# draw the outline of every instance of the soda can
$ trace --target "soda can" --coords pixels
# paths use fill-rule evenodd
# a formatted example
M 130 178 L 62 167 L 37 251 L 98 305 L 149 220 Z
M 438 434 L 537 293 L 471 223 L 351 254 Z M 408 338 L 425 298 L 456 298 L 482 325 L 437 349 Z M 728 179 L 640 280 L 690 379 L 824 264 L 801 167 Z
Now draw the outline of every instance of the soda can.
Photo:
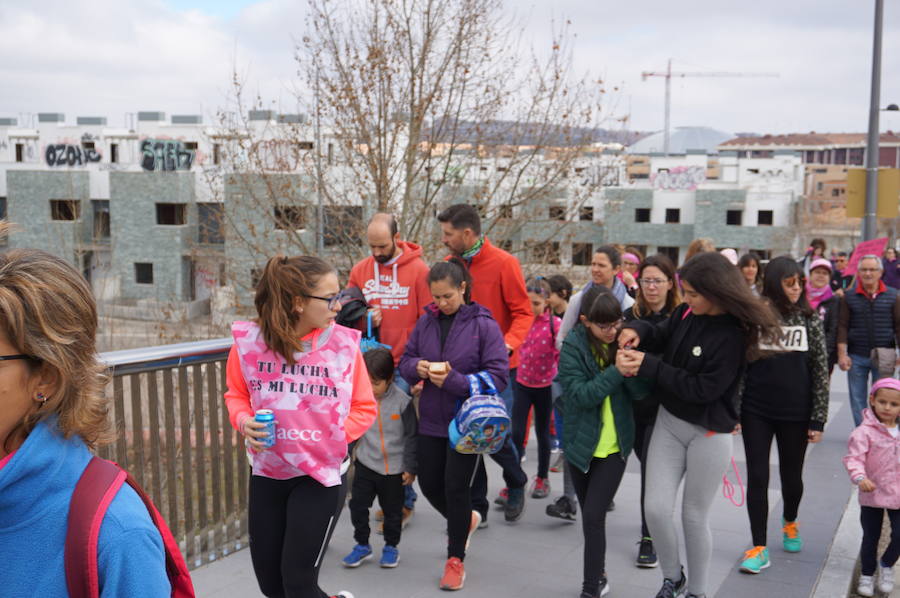
M 255 421 L 266 424 L 264 430 L 267 434 L 266 438 L 260 439 L 265 448 L 273 448 L 276 442 L 276 426 L 274 412 L 268 409 L 261 409 L 256 411 L 255 416 Z

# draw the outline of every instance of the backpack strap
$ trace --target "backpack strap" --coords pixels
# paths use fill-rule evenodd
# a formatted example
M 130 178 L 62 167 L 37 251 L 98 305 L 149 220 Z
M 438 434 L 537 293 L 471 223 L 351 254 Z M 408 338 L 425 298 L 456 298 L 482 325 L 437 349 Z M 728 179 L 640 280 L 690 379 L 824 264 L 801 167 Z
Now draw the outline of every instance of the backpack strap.
M 113 463 L 93 457 L 77 482 L 69 507 L 64 556 L 67 589 L 71 598 L 95 598 L 99 597 L 98 544 L 100 528 L 107 509 L 127 477 L 126 473 Z
M 88 464 L 77 483 L 71 499 L 68 517 L 64 557 L 67 588 L 71 598 L 99 598 L 98 545 L 100 528 L 109 506 L 123 484 L 127 483 L 141 499 L 161 537 L 165 551 L 166 571 L 172 588 L 173 596 L 192 597 L 194 592 L 189 573 L 177 543 L 161 515 L 146 493 L 129 474 L 114 463 L 94 456 Z
M 489 395 L 497 395 L 498 393 L 495 386 L 490 374 L 483 370 L 477 373 L 478 378 L 481 382 L 482 386 L 482 393 Z

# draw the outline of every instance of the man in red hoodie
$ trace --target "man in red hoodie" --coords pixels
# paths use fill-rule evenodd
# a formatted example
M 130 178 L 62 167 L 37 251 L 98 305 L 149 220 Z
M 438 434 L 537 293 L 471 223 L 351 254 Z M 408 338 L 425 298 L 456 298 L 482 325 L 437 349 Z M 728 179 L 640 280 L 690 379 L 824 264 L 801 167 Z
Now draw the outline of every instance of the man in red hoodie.
M 373 216 L 367 227 L 367 240 L 372 255 L 360 261 L 352 268 L 347 286 L 359 288 L 372 308 L 373 326 L 380 326 L 379 341 L 389 346 L 396 367 L 404 351 L 407 340 L 425 306 L 433 301 L 427 280 L 429 268 L 422 258 L 422 249 L 419 245 L 401 240 L 395 218 L 391 214 L 379 213 Z M 414 502 L 418 497 L 411 484 L 405 487 L 403 515 L 404 528 L 414 512 Z M 401 390 L 410 394 L 410 389 L 401 375 L 394 375 L 394 381 Z
M 462 258 L 468 265 L 472 280 L 471 300 L 489 309 L 500 328 L 510 355 L 510 384 L 501 395 L 506 403 L 507 409 L 512 414 L 513 389 L 518 358 L 517 350 L 524 340 L 534 319 L 519 260 L 514 256 L 494 245 L 482 234 L 480 217 L 475 207 L 467 204 L 454 204 L 445 209 L 437 217 L 442 229 L 442 242 L 454 254 Z M 511 523 L 520 519 L 524 506 L 524 488 L 528 478 L 521 467 L 519 457 L 510 441 L 491 457 L 501 466 L 507 487 L 497 502 L 504 506 L 506 520 Z M 483 465 L 479 469 L 473 484 L 472 506 L 481 512 L 482 518 L 486 522 L 487 500 L 487 477 Z
M 432 299 L 427 279 L 429 269 L 423 260 L 421 246 L 401 240 L 395 219 L 389 214 L 380 213 L 373 216 L 367 228 L 367 239 L 372 255 L 360 261 L 352 268 L 347 286 L 359 288 L 372 308 L 373 325 L 380 327 L 379 341 L 390 346 L 396 367 L 405 349 L 406 342 L 424 308 Z

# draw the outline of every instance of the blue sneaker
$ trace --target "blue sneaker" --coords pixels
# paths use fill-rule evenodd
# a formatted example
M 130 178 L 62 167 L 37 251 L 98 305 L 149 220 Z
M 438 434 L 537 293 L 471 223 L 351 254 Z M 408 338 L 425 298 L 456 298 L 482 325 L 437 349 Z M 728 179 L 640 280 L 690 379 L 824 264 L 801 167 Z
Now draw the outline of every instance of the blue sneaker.
M 351 568 L 356 568 L 371 557 L 373 553 L 372 549 L 370 545 L 361 545 L 357 544 L 350 553 L 342 560 L 342 564 L 346 567 Z
M 396 568 L 399 562 L 399 550 L 394 546 L 386 545 L 383 549 L 380 565 L 383 568 Z

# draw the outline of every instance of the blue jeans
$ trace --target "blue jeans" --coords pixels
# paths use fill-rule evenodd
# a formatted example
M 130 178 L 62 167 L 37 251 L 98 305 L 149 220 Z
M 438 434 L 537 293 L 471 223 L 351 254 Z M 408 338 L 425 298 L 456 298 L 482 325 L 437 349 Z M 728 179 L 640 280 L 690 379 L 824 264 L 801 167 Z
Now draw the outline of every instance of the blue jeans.
M 850 404 L 855 426 L 859 426 L 862 421 L 862 410 L 868 406 L 868 395 L 870 380 L 873 383 L 881 377 L 876 369 L 871 367 L 871 361 L 869 357 L 858 355 L 850 355 L 851 361 L 851 367 L 848 373 L 848 383 L 850 399 Z

